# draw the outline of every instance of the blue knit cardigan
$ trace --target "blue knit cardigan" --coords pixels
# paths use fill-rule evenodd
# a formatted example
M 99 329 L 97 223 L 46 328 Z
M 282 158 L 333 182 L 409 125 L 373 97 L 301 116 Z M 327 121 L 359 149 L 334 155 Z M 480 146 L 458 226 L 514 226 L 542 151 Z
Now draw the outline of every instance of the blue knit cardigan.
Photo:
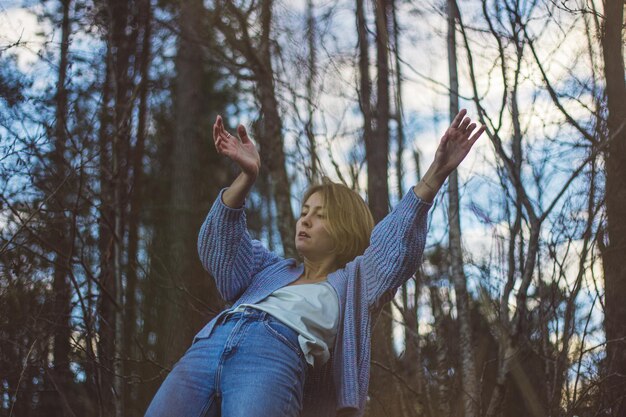
M 420 265 L 427 234 L 428 212 L 432 204 L 420 199 L 412 190 L 404 196 L 391 213 L 376 225 L 371 234 L 370 247 L 343 268 L 328 275 L 327 279 L 338 294 L 340 309 L 338 332 L 330 359 L 324 366 L 310 369 L 305 382 L 303 416 L 334 416 L 338 414 L 357 417 L 363 415 L 368 391 L 371 345 L 371 326 L 381 307 L 393 298 L 398 288 L 411 277 Z M 295 259 L 285 259 L 266 249 L 260 241 L 251 239 L 246 225 L 245 204 L 240 208 L 230 208 L 222 202 L 222 188 L 200 230 L 198 241 L 198 252 L 203 266 L 214 278 L 221 296 L 233 304 L 231 310 L 243 303 L 254 304 L 299 278 L 304 269 L 303 264 L 298 265 Z M 216 322 L 228 309 L 217 315 L 194 337 L 194 341 L 209 336 Z

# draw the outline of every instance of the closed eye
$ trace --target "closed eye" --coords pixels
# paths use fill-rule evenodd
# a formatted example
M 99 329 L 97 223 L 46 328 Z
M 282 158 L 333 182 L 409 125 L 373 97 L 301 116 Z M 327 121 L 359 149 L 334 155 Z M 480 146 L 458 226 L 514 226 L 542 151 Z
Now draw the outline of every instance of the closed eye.
M 321 219 L 325 218 L 326 216 L 323 214 L 318 214 L 317 217 Z M 309 213 L 301 212 L 300 217 L 303 217 L 307 215 Z

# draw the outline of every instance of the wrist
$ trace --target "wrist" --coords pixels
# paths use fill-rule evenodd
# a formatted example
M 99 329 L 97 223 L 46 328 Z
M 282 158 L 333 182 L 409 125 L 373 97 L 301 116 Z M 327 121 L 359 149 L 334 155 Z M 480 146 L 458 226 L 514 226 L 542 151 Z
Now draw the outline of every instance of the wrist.
M 433 162 L 426 172 L 422 178 L 422 181 L 424 181 L 429 185 L 437 189 L 441 187 L 451 172 L 441 166 L 435 162 Z
M 429 183 L 427 179 L 423 178 L 421 178 L 418 184 L 420 184 L 420 183 L 426 186 L 427 189 L 434 194 L 436 194 L 438 191 L 439 187 L 435 185 Z
M 243 180 L 245 184 L 250 184 L 250 185 L 255 183 L 258 176 L 258 173 L 251 173 L 243 171 L 242 171 L 240 175 L 241 179 Z

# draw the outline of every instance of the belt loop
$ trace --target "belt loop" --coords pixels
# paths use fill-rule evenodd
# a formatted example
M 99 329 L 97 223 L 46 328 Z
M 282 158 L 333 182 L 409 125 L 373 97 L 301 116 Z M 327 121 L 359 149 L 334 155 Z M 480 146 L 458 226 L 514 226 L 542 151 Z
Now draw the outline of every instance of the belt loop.
M 253 317 L 257 320 L 259 320 L 263 321 L 269 319 L 267 318 L 272 316 L 271 315 L 265 311 L 261 310 L 249 306 L 245 306 L 242 312 L 242 317 L 247 318 Z
M 243 314 L 244 317 L 249 317 L 253 315 L 255 311 L 256 310 L 248 306 L 247 305 L 244 309 Z

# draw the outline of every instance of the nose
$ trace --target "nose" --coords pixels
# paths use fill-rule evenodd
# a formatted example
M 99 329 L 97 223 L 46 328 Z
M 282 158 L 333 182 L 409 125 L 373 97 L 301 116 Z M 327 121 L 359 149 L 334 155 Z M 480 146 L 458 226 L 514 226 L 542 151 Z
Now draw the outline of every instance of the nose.
M 301 217 L 300 220 L 301 224 L 307 227 L 311 227 L 311 219 L 313 215 L 311 212 L 308 212 L 308 213 Z

